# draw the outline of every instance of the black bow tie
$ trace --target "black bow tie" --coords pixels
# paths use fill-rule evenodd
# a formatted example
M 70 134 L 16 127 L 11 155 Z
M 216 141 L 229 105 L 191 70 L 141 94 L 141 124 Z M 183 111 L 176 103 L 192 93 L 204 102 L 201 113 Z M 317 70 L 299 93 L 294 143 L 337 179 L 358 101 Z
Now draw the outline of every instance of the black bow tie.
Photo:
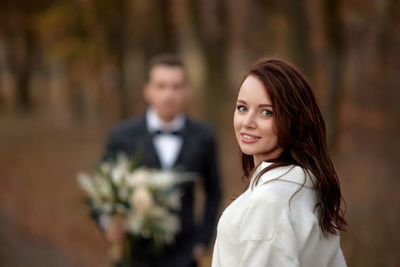
M 159 130 L 154 131 L 153 134 L 154 135 L 158 135 L 165 134 L 179 136 L 182 134 L 182 131 L 177 130 L 171 131 L 166 131 L 158 129 Z

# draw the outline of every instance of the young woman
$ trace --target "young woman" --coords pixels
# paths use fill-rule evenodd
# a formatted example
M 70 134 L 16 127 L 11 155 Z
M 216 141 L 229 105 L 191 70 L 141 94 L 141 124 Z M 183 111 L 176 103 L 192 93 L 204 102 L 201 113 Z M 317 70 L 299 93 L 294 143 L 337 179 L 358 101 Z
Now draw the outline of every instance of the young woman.
M 264 58 L 254 64 L 245 79 L 240 89 L 234 114 L 234 127 L 236 138 L 242 152 L 242 165 L 247 186 L 247 190 L 228 206 L 219 220 L 212 262 L 212 267 L 232 267 L 236 266 L 251 267 L 270 266 L 268 267 L 299 266 L 309 267 L 318 266 L 347 266 L 341 251 L 339 233 L 346 225 L 341 208 L 341 193 L 338 179 L 327 150 L 325 124 L 314 95 L 305 77 L 294 67 L 280 60 Z

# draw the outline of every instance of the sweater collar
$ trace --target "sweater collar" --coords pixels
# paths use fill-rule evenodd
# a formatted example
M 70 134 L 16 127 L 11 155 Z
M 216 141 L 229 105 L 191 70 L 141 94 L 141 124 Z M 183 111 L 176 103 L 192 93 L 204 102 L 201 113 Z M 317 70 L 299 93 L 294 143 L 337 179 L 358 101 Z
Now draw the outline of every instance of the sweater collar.
M 289 182 L 298 184 L 310 188 L 314 188 L 314 185 L 317 180 L 315 176 L 308 170 L 304 169 L 299 166 L 295 165 L 289 165 L 287 166 L 278 167 L 268 171 L 261 176 L 257 186 L 268 182 L 273 180 L 277 180 Z M 273 164 L 273 162 L 262 162 L 257 168 L 252 177 L 250 183 L 251 186 L 254 180 L 261 171 L 269 166 Z

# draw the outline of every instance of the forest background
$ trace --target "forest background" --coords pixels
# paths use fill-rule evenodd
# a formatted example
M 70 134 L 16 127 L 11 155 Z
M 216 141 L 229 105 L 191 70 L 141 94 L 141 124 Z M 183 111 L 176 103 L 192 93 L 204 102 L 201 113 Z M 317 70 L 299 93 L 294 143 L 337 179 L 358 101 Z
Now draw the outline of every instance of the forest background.
M 99 160 L 108 131 L 113 124 L 143 111 L 142 89 L 148 59 L 157 54 L 167 52 L 180 54 L 188 68 L 193 97 L 187 112 L 192 116 L 210 121 L 217 129 L 224 194 L 222 209 L 244 188 L 240 178 L 239 151 L 233 135 L 232 118 L 237 93 L 244 73 L 255 60 L 263 56 L 283 58 L 297 65 L 310 80 L 326 117 L 330 150 L 341 182 L 344 198 L 347 204 L 346 215 L 349 230 L 341 235 L 342 248 L 349 266 L 400 266 L 400 193 L 400 141 L 400 0 L 287 0 L 283 1 L 273 0 L 170 0 L 1 0 L 0 8 L 0 266 L 64 266 L 107 266 L 104 239 L 89 217 L 81 192 L 76 185 L 76 172 L 89 170 Z M 202 266 L 209 266 L 209 255 Z

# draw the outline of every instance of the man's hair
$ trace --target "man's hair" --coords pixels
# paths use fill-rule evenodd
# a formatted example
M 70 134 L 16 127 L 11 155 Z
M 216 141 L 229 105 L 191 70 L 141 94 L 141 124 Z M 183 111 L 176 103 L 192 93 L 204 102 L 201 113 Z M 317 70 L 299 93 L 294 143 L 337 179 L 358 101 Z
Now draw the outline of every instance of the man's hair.
M 162 66 L 177 67 L 182 68 L 182 69 L 185 73 L 185 67 L 182 61 L 177 55 L 173 54 L 160 54 L 150 59 L 147 69 L 147 81 L 149 81 L 150 77 L 150 73 L 151 71 L 154 67 L 164 65 Z

